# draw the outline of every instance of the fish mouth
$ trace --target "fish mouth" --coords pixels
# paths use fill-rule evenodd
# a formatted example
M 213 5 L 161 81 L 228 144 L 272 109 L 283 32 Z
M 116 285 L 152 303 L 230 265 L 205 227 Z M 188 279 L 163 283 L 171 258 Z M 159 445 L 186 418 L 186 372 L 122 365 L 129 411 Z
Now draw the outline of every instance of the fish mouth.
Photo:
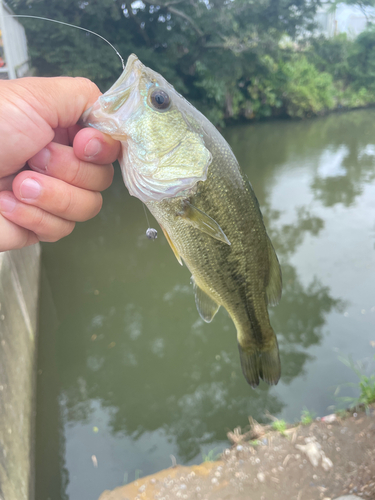
M 86 126 L 90 126 L 103 132 L 109 134 L 115 138 L 121 139 L 121 124 L 127 121 L 134 112 L 138 109 L 140 102 L 140 96 L 138 86 L 144 65 L 139 60 L 135 54 L 131 54 L 128 58 L 126 66 L 123 72 L 111 88 L 106 92 L 88 109 L 81 115 L 80 124 Z

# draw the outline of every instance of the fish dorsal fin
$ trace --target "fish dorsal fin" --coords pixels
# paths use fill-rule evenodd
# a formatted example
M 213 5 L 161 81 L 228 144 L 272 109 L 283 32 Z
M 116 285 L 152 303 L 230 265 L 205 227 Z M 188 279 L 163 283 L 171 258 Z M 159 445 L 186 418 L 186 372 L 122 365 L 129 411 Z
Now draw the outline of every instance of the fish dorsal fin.
M 193 287 L 194 285 L 195 298 L 196 306 L 199 313 L 201 317 L 205 322 L 210 323 L 213 319 L 220 307 L 217 303 L 202 290 L 195 282 L 192 276 Z
M 161 228 L 172 250 L 176 258 L 181 266 L 183 265 L 181 257 L 170 237 L 166 230 L 161 226 Z
M 217 222 L 205 213 L 194 206 L 188 201 L 184 201 L 182 211 L 178 214 L 188 223 L 197 229 L 222 242 L 228 245 L 232 245 L 229 240 Z
M 269 238 L 267 236 L 267 241 L 269 261 L 269 279 L 268 284 L 266 288 L 266 292 L 269 305 L 273 306 L 277 305 L 281 297 L 282 289 L 282 277 L 281 270 L 278 259 L 272 244 Z

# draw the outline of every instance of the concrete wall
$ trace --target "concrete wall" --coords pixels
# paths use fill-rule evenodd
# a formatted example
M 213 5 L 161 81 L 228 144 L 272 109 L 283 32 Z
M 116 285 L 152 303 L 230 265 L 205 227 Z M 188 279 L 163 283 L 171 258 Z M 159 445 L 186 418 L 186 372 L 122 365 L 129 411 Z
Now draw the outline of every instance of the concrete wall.
M 33 500 L 34 494 L 34 423 L 36 340 L 37 314 L 39 287 L 40 255 L 40 245 L 35 245 L 21 250 L 0 253 L 0 500 Z

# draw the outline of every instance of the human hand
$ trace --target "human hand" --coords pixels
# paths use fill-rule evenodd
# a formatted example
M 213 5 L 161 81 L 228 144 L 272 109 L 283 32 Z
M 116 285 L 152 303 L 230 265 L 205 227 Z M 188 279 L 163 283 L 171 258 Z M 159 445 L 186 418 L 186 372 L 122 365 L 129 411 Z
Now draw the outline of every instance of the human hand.
M 100 94 L 99 90 L 91 81 L 81 78 L 58 77 L 54 78 L 25 78 L 9 81 L 0 81 L 0 251 L 20 248 L 41 241 L 56 241 L 72 232 L 76 221 L 85 221 L 95 216 L 101 210 L 102 200 L 100 192 L 110 186 L 113 176 L 112 162 L 116 160 L 120 150 L 120 143 L 94 129 L 88 128 L 82 129 L 76 124 L 83 112 L 96 101 Z

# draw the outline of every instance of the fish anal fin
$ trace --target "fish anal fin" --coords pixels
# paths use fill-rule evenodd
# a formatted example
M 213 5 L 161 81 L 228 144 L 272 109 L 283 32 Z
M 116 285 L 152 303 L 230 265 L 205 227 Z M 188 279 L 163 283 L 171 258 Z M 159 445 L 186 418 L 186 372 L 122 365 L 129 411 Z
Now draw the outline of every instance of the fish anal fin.
M 217 222 L 205 213 L 191 204 L 190 202 L 184 200 L 182 211 L 178 213 L 185 221 L 197 229 L 222 242 L 228 245 L 232 245 L 229 240 Z
M 166 230 L 161 226 L 161 228 L 172 250 L 176 258 L 181 266 L 183 265 L 181 257 L 170 237 Z
M 196 306 L 200 316 L 205 322 L 210 323 L 213 319 L 220 307 L 213 299 L 196 284 L 193 278 L 192 278 L 194 289 Z
M 269 238 L 267 238 L 267 242 L 269 261 L 269 279 L 268 284 L 266 288 L 266 292 L 269 305 L 273 306 L 277 305 L 281 297 L 282 289 L 282 276 L 279 262 L 275 251 L 271 242 Z

